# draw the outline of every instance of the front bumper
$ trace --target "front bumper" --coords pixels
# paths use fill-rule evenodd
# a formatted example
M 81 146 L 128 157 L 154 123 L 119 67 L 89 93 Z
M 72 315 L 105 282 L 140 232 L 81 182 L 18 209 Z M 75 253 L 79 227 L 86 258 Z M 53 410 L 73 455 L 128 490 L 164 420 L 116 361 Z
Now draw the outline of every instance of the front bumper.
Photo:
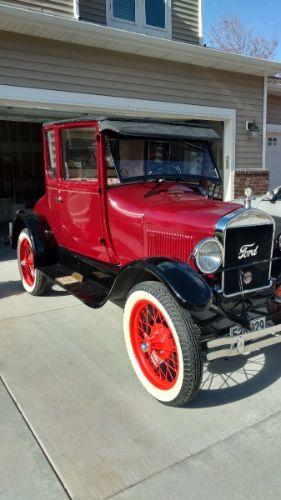
M 281 343 L 281 323 L 258 331 L 247 332 L 236 337 L 225 336 L 207 341 L 207 349 L 206 358 L 208 362 L 219 358 L 231 357 L 243 354 L 248 354 L 254 351 L 262 349 L 269 346 Z

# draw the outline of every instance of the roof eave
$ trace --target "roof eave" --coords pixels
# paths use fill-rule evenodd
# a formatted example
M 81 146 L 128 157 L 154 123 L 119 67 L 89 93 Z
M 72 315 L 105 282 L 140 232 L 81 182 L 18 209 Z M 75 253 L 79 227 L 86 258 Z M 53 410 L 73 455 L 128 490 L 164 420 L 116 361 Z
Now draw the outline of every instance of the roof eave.
M 272 76 L 281 71 L 281 64 L 266 60 L 253 58 L 225 52 L 206 47 L 149 36 L 78 20 L 73 18 L 43 13 L 13 6 L 0 4 L 0 30 L 29 35 L 70 43 L 101 48 L 114 51 L 188 64 L 264 77 Z

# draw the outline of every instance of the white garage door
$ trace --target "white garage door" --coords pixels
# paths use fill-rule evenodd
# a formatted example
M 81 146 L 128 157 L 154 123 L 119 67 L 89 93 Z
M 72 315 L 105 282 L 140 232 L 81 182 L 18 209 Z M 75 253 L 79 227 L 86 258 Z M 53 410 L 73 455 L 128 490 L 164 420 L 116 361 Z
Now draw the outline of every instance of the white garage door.
M 269 185 L 270 189 L 281 185 L 281 133 L 269 132 L 267 135 L 267 151 L 266 164 L 269 171 Z

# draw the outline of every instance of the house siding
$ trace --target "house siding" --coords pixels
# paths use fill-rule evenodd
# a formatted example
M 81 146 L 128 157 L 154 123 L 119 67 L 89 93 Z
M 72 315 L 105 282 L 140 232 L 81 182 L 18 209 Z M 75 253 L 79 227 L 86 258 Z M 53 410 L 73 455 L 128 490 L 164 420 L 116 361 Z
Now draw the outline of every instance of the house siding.
M 263 78 L 222 71 L 127 54 L 52 41 L 47 41 L 37 38 L 0 32 L 0 84 L 23 86 L 48 89 L 142 99 L 207 106 L 233 108 L 237 109 L 237 131 L 236 164 L 237 169 L 262 168 L 262 137 L 255 139 L 248 139 L 245 129 L 245 120 L 254 120 L 262 131 L 263 95 Z
M 280 125 L 281 125 L 281 98 L 280 96 L 272 95 L 268 95 L 267 112 L 267 123 L 271 124 Z
M 62 15 L 73 16 L 73 0 L 14 0 L 5 0 L 4 2 L 0 2 L 6 5 L 11 5 L 17 7 L 25 8 L 42 12 L 55 14 Z
M 198 0 L 172 0 L 171 8 L 172 24 L 172 38 L 175 40 L 185 42 L 199 44 L 199 23 Z M 107 23 L 106 16 L 106 0 L 79 0 L 79 11 L 81 20 L 85 20 L 104 25 Z
M 198 0 L 172 0 L 172 38 L 177 41 L 199 44 L 199 17 Z

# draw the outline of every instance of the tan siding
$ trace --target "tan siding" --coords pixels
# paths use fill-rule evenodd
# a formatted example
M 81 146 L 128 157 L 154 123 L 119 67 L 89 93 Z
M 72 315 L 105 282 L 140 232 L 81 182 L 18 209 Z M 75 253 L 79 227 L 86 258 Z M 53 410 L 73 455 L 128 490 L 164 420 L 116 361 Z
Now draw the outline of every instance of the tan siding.
M 73 0 L 14 0 L 6 0 L 3 2 L 1 1 L 0 3 L 11 5 L 18 7 L 26 8 L 43 12 L 62 15 L 68 15 L 73 16 Z
M 12 35 L 2 32 L 0 39 L 1 48 L 0 57 L 0 84 L 24 86 L 104 95 L 157 100 L 207 106 L 237 108 L 237 151 L 236 164 L 237 168 L 262 168 L 262 139 L 248 139 L 245 130 L 245 120 L 254 120 L 262 130 L 263 84 L 262 78 L 209 69 L 137 56 L 129 55 L 81 46 L 41 40 L 31 37 Z
M 191 43 L 199 43 L 199 29 L 198 6 L 198 0 L 172 0 L 172 37 L 174 40 L 186 42 Z
M 80 0 L 79 5 L 80 20 L 85 20 L 104 25 L 107 23 L 106 18 L 106 0 Z
M 281 125 L 281 96 L 269 95 L 268 97 L 267 118 L 267 123 Z

